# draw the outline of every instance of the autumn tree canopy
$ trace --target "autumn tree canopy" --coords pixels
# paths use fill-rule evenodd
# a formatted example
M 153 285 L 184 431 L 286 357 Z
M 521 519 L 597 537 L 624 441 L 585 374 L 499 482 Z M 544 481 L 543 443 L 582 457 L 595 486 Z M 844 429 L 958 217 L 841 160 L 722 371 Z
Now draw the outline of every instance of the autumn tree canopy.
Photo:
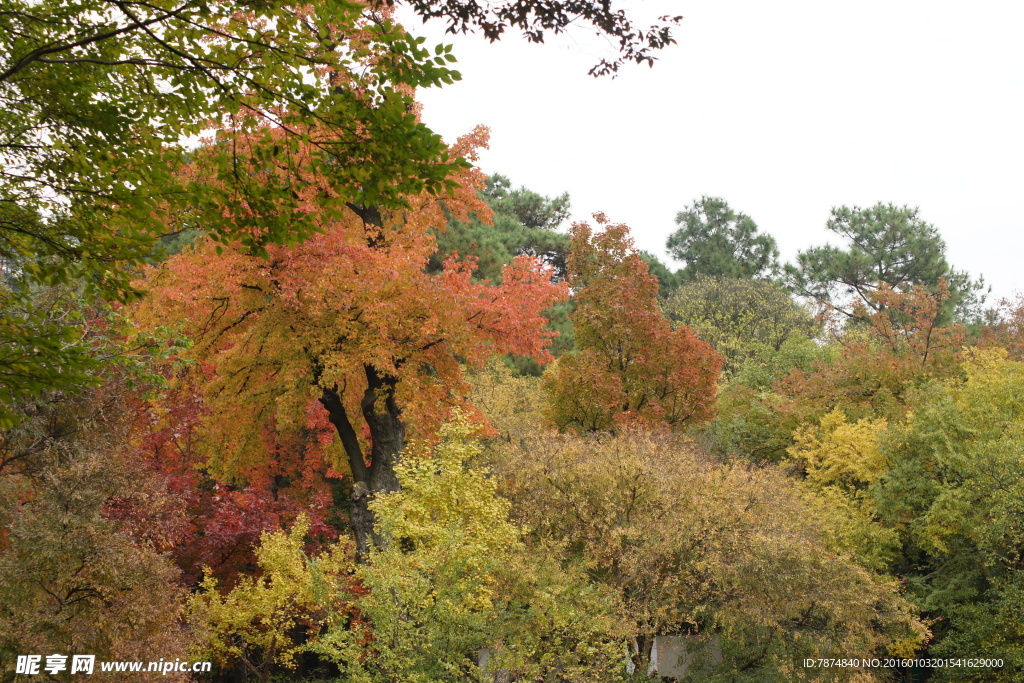
M 206 423 L 210 467 L 227 477 L 239 475 L 247 461 L 268 457 L 261 447 L 261 434 L 268 425 L 298 424 L 310 401 L 318 401 L 335 427 L 342 454 L 336 467 L 350 470 L 354 482 L 352 520 L 361 553 L 366 551 L 372 531 L 372 515 L 366 505 L 373 493 L 398 488 L 393 468 L 403 448 L 408 424 L 425 436 L 447 416 L 448 407 L 463 403 L 462 364 L 477 365 L 494 354 L 513 353 L 544 358 L 551 335 L 540 312 L 565 295 L 566 285 L 552 283 L 550 270 L 532 258 L 521 256 L 503 270 L 500 285 L 472 279 L 472 264 L 447 261 L 440 273 L 430 274 L 424 269 L 436 246 L 429 229 L 443 224 L 447 214 L 485 213 L 487 209 L 473 191 L 483 183 L 478 171 L 466 171 L 459 178 L 460 189 L 442 201 L 425 194 L 408 197 L 410 208 L 378 212 L 379 225 L 365 221 L 355 211 L 323 212 L 314 200 L 305 205 L 311 220 L 319 222 L 320 233 L 295 246 L 267 246 L 268 258 L 252 255 L 242 244 L 220 245 L 206 239 L 148 274 L 144 284 L 151 294 L 138 311 L 139 319 L 148 326 L 178 324 L 196 343 L 187 355 L 198 362 L 210 416 Z M 483 139 L 483 130 L 459 143 L 455 153 L 468 155 Z M 304 173 L 301 154 L 290 160 Z M 311 195 L 321 190 L 311 183 Z
M 603 215 L 594 216 L 604 230 L 595 233 L 587 223 L 577 223 L 572 227 L 569 270 L 576 308 L 573 316 L 576 351 L 563 356 L 547 382 L 551 417 L 558 428 L 591 431 L 609 429 L 623 421 L 640 421 L 677 426 L 704 422 L 711 416 L 722 359 L 712 348 L 684 326 L 674 330 L 660 311 L 657 300 L 658 283 L 634 248 L 626 225 L 609 223 Z

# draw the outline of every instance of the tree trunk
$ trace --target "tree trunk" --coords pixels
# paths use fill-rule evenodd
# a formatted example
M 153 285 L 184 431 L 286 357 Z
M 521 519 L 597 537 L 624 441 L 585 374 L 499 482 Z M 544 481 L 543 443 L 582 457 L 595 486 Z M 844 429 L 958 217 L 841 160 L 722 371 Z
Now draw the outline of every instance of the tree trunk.
M 371 547 L 383 548 L 384 540 L 374 531 L 375 517 L 369 505 L 377 494 L 397 491 L 400 487 L 394 468 L 399 460 L 405 441 L 405 427 L 394 394 L 398 378 L 380 374 L 372 365 L 365 365 L 364 369 L 367 381 L 367 388 L 361 401 L 361 411 L 370 431 L 371 443 L 369 465 L 359 445 L 357 434 L 350 420 L 337 388 L 323 388 L 320 402 L 328 412 L 331 423 L 335 426 L 346 452 L 353 476 L 353 484 L 350 506 L 350 519 L 356 540 L 357 561 L 364 563 Z

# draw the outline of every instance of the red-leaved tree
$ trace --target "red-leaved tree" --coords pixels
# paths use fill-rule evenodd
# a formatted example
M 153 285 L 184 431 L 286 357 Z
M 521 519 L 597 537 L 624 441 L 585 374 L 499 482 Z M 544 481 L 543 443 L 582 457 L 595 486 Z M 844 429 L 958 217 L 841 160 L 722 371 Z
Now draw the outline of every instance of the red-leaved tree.
M 674 427 L 701 423 L 711 418 L 722 359 L 709 344 L 699 339 L 685 326 L 674 329 L 661 313 L 657 300 L 658 282 L 634 248 L 627 225 L 609 223 L 601 213 L 594 216 L 605 230 L 595 233 L 587 223 L 576 223 L 572 229 L 568 268 L 576 306 L 573 322 L 577 350 L 560 358 L 558 366 L 544 382 L 550 399 L 549 416 L 560 429 L 595 431 L 612 429 L 617 425 L 636 422 Z
M 481 172 L 471 169 L 452 179 L 459 184 L 448 197 L 408 196 L 406 209 L 385 211 L 373 206 L 351 206 L 344 212 L 331 211 L 320 218 L 319 233 L 297 246 L 268 246 L 266 258 L 251 254 L 243 244 L 220 246 L 206 240 L 148 273 L 143 284 L 150 294 L 135 313 L 142 325 L 180 325 L 195 344 L 185 355 L 196 362 L 192 379 L 202 387 L 204 410 L 200 448 L 208 470 L 221 480 L 244 479 L 248 468 L 276 457 L 268 448 L 267 427 L 274 426 L 275 442 L 306 425 L 311 403 L 325 414 L 337 435 L 334 466 L 352 475 L 350 517 L 361 556 L 374 541 L 373 517 L 367 505 L 374 493 L 397 490 L 394 466 L 404 446 L 409 425 L 426 438 L 468 396 L 462 366 L 481 364 L 492 355 L 510 353 L 546 359 L 549 338 L 541 312 L 566 296 L 565 284 L 554 284 L 548 268 L 531 257 L 519 257 L 504 269 L 500 284 L 473 281 L 471 264 L 447 260 L 439 273 L 426 273 L 425 266 L 437 247 L 430 229 L 444 226 L 448 218 L 490 214 L 474 191 L 484 183 Z M 264 176 L 263 182 L 278 183 L 277 173 L 296 173 L 305 178 L 302 150 L 287 150 L 294 158 Z M 473 158 L 475 148 L 487 141 L 482 129 L 459 141 L 452 152 Z M 303 208 L 316 218 L 318 197 L 330 184 L 309 176 L 310 199 Z M 205 179 L 198 154 L 196 182 L 217 182 Z

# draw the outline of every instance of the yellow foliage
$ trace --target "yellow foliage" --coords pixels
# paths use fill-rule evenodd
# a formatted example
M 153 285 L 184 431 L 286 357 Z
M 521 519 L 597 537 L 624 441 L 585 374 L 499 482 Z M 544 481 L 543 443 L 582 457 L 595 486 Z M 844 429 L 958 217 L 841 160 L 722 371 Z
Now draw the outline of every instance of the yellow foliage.
M 225 595 L 219 593 L 217 580 L 207 572 L 201 584 L 202 591 L 189 600 L 189 620 L 198 637 L 196 659 L 211 659 L 224 668 L 239 663 L 252 672 L 264 676 L 273 664 L 294 668 L 296 655 L 308 648 L 294 639 L 296 626 L 312 626 L 315 633 L 324 617 L 323 605 L 330 600 L 327 596 L 341 593 L 345 578 L 352 568 L 351 551 L 347 545 L 339 545 L 315 558 L 308 558 L 303 550 L 304 538 L 309 529 L 309 520 L 302 514 L 289 532 L 264 533 L 256 556 L 263 575 L 258 578 L 243 577 L 237 586 Z
M 481 449 L 465 416 L 459 415 L 440 430 L 441 441 L 431 449 L 412 446 L 396 470 L 402 489 L 379 497 L 371 504 L 377 519 L 377 530 L 388 542 L 385 548 L 371 551 L 368 563 L 357 570 L 357 577 L 369 592 L 356 603 L 366 624 L 333 624 L 315 648 L 340 664 L 352 683 L 433 683 L 439 681 L 491 680 L 495 669 L 514 671 L 517 680 L 544 680 L 544 672 L 561 671 L 565 680 L 604 683 L 613 679 L 612 669 L 622 669 L 621 644 L 624 633 L 616 630 L 614 600 L 606 590 L 590 585 L 585 576 L 566 570 L 543 556 L 531 554 L 521 540 L 522 530 L 509 520 L 510 503 L 498 494 L 496 478 L 476 463 Z M 479 668 L 475 656 L 484 648 L 491 654 L 487 670 Z
M 623 620 L 641 642 L 665 633 L 719 634 L 723 663 L 714 666 L 708 659 L 701 680 L 734 680 L 749 662 L 783 680 L 801 680 L 809 674 L 793 663 L 804 657 L 833 657 L 848 652 L 880 652 L 900 642 L 922 643 L 928 632 L 896 585 L 830 545 L 828 520 L 804 500 L 800 490 L 779 469 L 723 466 L 702 458 L 688 442 L 665 435 L 625 432 L 617 436 L 596 438 L 552 436 L 507 448 L 498 469 L 519 518 L 531 531 L 531 538 L 562 546 L 568 561 L 578 563 L 595 582 L 613 589 L 621 596 Z M 844 680 L 874 673 L 846 671 Z
M 506 441 L 520 440 L 532 436 L 545 420 L 544 413 L 545 396 L 540 378 L 529 376 L 515 376 L 502 359 L 495 358 L 488 362 L 484 369 L 471 376 L 472 403 L 481 409 L 500 438 Z M 551 363 L 549 370 L 555 366 Z
M 804 426 L 794 433 L 794 445 L 787 450 L 792 459 L 804 466 L 808 480 L 818 487 L 837 486 L 846 491 L 861 490 L 880 479 L 887 469 L 886 458 L 879 448 L 878 437 L 889 426 L 885 419 L 873 420 L 862 419 L 850 424 L 841 410 L 837 408 L 821 418 L 819 426 Z
M 792 461 L 807 473 L 803 485 L 805 499 L 828 531 L 827 538 L 829 546 L 840 552 L 856 552 L 863 562 L 876 571 L 886 571 L 895 557 L 899 544 L 898 532 L 878 522 L 876 505 L 869 488 L 888 472 L 888 461 L 880 448 L 880 437 L 888 427 L 887 421 L 862 419 L 850 424 L 842 411 L 837 408 L 821 418 L 819 424 L 801 427 L 794 434 L 794 445 L 786 449 Z

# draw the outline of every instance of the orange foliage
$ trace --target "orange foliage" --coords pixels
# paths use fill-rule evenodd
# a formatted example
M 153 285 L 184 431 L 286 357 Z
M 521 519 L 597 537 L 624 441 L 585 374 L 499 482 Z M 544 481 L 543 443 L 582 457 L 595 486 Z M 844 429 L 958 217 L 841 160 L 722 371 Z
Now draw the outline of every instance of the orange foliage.
M 544 330 L 542 311 L 567 295 L 565 284 L 553 284 L 549 268 L 526 256 L 505 267 L 499 286 L 472 280 L 472 264 L 447 260 L 441 272 L 430 275 L 423 270 L 437 246 L 429 229 L 443 227 L 449 216 L 488 215 L 487 206 L 475 196 L 484 176 L 471 168 L 454 179 L 461 185 L 443 199 L 425 194 L 408 197 L 409 208 L 383 212 L 377 208 L 351 205 L 343 211 L 318 213 L 317 196 L 325 187 L 310 184 L 309 219 L 317 222 L 319 232 L 299 245 L 266 245 L 266 257 L 254 256 L 245 244 L 218 245 L 206 240 L 147 273 L 143 285 L 150 294 L 134 313 L 143 326 L 177 325 L 195 344 L 184 356 L 197 362 L 192 378 L 202 389 L 204 412 L 199 446 L 204 463 L 217 478 L 247 483 L 265 462 L 282 462 L 276 446 L 294 438 L 322 439 L 328 416 L 342 443 L 323 445 L 326 463 L 341 472 L 349 471 L 372 492 L 387 489 L 394 479 L 388 470 L 404 443 L 406 422 L 423 435 L 429 435 L 469 393 L 461 365 L 478 366 L 495 354 L 511 353 L 549 359 L 546 345 L 555 334 Z M 459 142 L 454 151 L 472 158 L 474 149 L 486 143 L 486 130 L 479 129 Z M 302 154 L 277 167 L 302 169 Z
M 906 293 L 883 283 L 868 295 L 872 309 L 870 314 L 862 304 L 855 314 L 866 326 L 847 329 L 839 339 L 842 346 L 837 362 L 820 366 L 812 373 L 794 371 L 776 387 L 782 394 L 796 399 L 798 410 L 803 410 L 808 420 L 841 406 L 851 420 L 869 417 L 901 417 L 904 411 L 905 395 L 908 389 L 932 378 L 949 376 L 958 370 L 961 350 L 966 342 L 966 332 L 961 325 L 939 326 L 943 306 L 950 294 L 943 280 L 935 293 L 920 286 Z
M 686 326 L 674 330 L 662 314 L 657 302 L 658 282 L 634 248 L 626 225 L 611 224 L 599 213 L 595 218 L 605 229 L 596 235 L 586 223 L 573 224 L 568 265 L 577 308 L 573 316 L 577 352 L 561 357 L 557 370 L 545 380 L 551 402 L 549 414 L 558 427 L 588 431 L 603 430 L 625 423 L 678 426 L 703 423 L 711 418 L 722 359 L 709 344 L 697 338 Z

